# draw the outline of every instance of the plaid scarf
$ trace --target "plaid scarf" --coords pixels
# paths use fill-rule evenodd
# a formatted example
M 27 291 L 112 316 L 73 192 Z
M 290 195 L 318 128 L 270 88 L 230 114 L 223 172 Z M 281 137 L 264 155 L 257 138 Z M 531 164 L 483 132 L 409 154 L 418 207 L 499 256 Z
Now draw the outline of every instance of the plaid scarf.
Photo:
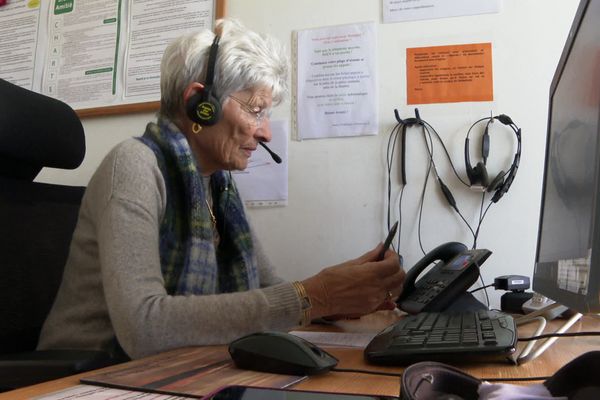
M 218 224 L 220 240 L 216 250 L 213 238 L 213 227 L 201 175 L 186 138 L 174 124 L 166 119 L 160 118 L 157 124 L 149 123 L 143 136 L 139 139 L 154 152 L 164 179 L 167 193 L 167 202 L 164 216 L 161 222 L 159 233 L 160 239 L 159 248 L 162 272 L 167 293 L 180 295 L 199 294 L 210 294 L 243 291 L 259 287 L 257 264 L 249 228 L 242 203 L 231 176 L 223 171 L 218 171 L 211 175 L 210 182 L 214 211 Z

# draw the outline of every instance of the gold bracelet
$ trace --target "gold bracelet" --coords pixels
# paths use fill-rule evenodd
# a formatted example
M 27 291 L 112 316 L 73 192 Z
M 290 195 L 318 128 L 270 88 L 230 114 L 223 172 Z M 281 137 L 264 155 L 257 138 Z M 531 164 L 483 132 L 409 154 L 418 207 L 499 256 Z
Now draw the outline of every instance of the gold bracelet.
M 301 282 L 296 281 L 292 282 L 292 283 L 297 293 L 300 298 L 302 314 L 302 318 L 299 325 L 308 325 L 311 320 L 310 315 L 310 311 L 312 307 L 312 304 L 308 296 L 304 287 Z

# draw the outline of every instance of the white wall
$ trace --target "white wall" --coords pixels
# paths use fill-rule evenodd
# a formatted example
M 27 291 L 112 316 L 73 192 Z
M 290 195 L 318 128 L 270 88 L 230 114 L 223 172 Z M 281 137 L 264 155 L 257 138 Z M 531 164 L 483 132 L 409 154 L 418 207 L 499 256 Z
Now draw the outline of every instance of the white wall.
M 510 273 L 532 275 L 535 252 L 544 155 L 549 85 L 577 6 L 578 0 L 503 0 L 501 13 L 485 15 L 389 24 L 381 23 L 381 1 L 347 0 L 312 0 L 294 1 L 268 0 L 228 0 L 228 15 L 242 20 L 249 28 L 276 36 L 290 48 L 293 30 L 367 21 L 378 22 L 378 68 L 380 88 L 379 136 L 289 142 L 289 206 L 250 210 L 250 214 L 269 254 L 284 278 L 299 279 L 315 273 L 322 267 L 356 257 L 377 244 L 385 235 L 385 154 L 389 133 L 395 122 L 392 110 L 399 109 L 401 116 L 412 116 L 414 107 L 406 105 L 405 66 L 405 48 L 411 47 L 483 42 L 493 43 L 494 102 L 420 105 L 421 117 L 437 128 L 448 148 L 460 174 L 465 178 L 463 148 L 466 131 L 472 122 L 493 112 L 509 114 L 523 131 L 523 151 L 519 172 L 508 194 L 489 210 L 477 245 L 492 250 L 493 254 L 482 268 L 485 283 L 493 283 L 493 277 Z M 87 155 L 80 169 L 67 172 L 52 170 L 43 171 L 38 180 L 85 185 L 107 151 L 121 140 L 141 133 L 147 121 L 154 118 L 151 113 L 88 119 L 83 121 L 87 140 Z M 408 135 L 408 181 L 403 200 L 403 237 L 401 248 L 407 267 L 412 265 L 422 256 L 417 239 L 417 207 L 427 160 L 423 141 L 415 130 Z M 427 194 L 421 229 L 424 248 L 428 250 L 445 241 L 455 240 L 471 244 L 470 234 L 461 220 L 445 203 L 435 186 Z M 469 222 L 475 224 L 479 211 L 479 197 L 457 181 L 443 158 L 436 159 L 440 173 L 454 193 L 461 210 Z M 508 168 L 513 154 L 514 134 L 498 124 L 492 132 L 492 148 L 488 167 L 492 173 Z M 286 102 L 275 111 L 273 118 L 290 119 L 290 103 Z M 490 290 L 492 306 L 499 308 L 499 296 L 503 293 Z M 472 157 L 479 160 L 473 145 Z M 399 182 L 395 175 L 395 192 Z

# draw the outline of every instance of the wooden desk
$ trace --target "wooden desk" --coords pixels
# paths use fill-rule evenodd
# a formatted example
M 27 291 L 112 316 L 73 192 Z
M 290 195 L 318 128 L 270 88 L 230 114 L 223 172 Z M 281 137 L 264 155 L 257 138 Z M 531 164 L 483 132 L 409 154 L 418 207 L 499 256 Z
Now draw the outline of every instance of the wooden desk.
M 536 359 L 520 366 L 499 363 L 491 364 L 482 364 L 458 365 L 461 369 L 474 376 L 481 378 L 511 378 L 545 376 L 550 376 L 562 366 L 583 353 L 600 348 L 600 337 L 577 337 L 569 338 L 565 337 L 560 339 L 542 355 Z M 331 372 L 324 375 L 311 377 L 306 380 L 295 385 L 293 389 L 304 390 L 315 390 L 329 392 L 341 392 L 399 396 L 400 380 L 396 377 L 354 373 Z M 15 400 L 25 399 L 77 385 L 80 378 L 98 373 L 100 371 L 93 371 L 0 394 L 0 400 L 10 399 Z M 327 348 L 327 350 L 339 359 L 339 367 L 401 373 L 403 368 L 399 367 L 386 367 L 370 365 L 364 361 L 361 349 L 343 348 Z M 589 331 L 600 331 L 600 320 L 585 317 L 571 328 L 568 332 Z M 519 328 L 520 337 L 530 336 L 535 328 L 535 324 L 531 324 Z M 102 371 L 119 370 L 129 363 L 104 368 Z M 558 322 L 552 321 L 546 329 L 546 333 L 556 329 Z M 532 382 L 521 382 L 526 385 Z M 519 350 L 524 346 L 520 343 Z

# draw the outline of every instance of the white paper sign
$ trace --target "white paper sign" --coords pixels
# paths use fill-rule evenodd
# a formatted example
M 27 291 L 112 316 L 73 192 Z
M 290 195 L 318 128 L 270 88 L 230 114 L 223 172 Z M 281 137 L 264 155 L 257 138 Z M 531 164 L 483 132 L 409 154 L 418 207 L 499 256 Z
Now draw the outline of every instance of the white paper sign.
M 383 4 L 383 19 L 385 23 L 450 17 L 491 13 L 496 13 L 500 11 L 500 0 L 401 0 L 382 0 Z
M 298 78 L 296 127 L 298 139 L 368 135 L 376 135 L 378 130 L 378 119 L 376 65 L 376 23 L 364 23 L 316 29 L 297 31 L 297 70 Z

